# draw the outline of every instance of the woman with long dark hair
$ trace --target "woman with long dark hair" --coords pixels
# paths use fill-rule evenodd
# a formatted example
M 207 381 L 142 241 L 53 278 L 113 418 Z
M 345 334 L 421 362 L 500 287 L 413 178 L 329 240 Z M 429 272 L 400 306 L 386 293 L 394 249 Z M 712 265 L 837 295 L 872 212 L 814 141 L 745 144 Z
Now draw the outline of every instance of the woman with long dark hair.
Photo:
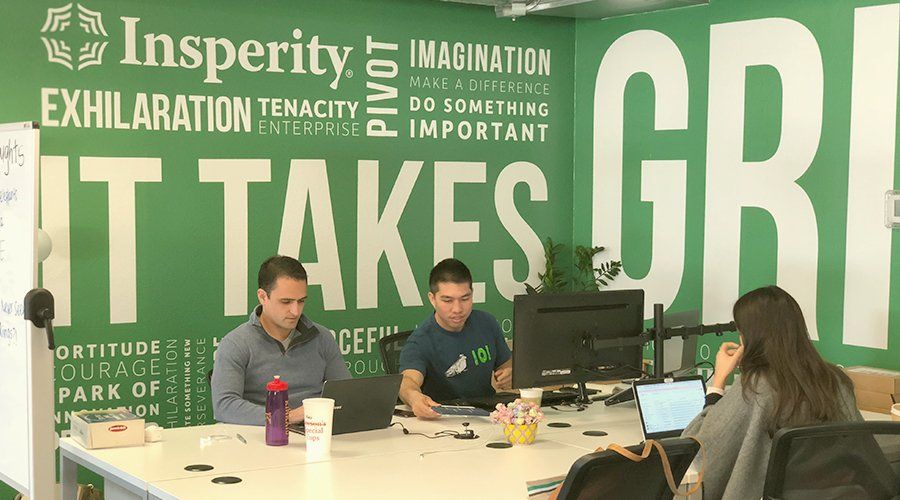
M 708 390 L 706 407 L 682 433 L 696 438 L 705 446 L 707 462 L 704 483 L 704 498 L 761 498 L 773 435 L 778 429 L 826 422 L 861 421 L 862 417 L 857 409 L 852 383 L 841 369 L 823 360 L 812 343 L 799 304 L 786 292 L 775 285 L 752 290 L 737 300 L 733 309 L 733 315 L 742 343 L 724 342 L 716 355 L 715 372 Z M 738 366 L 741 372 L 740 378 L 726 393 L 725 384 L 728 377 Z

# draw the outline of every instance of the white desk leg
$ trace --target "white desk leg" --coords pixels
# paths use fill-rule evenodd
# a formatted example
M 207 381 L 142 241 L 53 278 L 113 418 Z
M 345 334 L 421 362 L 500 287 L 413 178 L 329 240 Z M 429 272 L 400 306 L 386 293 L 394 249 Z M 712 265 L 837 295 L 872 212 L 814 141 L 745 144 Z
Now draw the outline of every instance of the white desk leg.
M 62 500 L 76 500 L 77 488 L 77 471 L 79 464 L 102 476 L 104 480 L 103 487 L 104 499 L 109 500 L 146 500 L 148 496 L 146 490 L 123 482 L 118 478 L 96 467 L 90 463 L 80 461 L 76 456 L 70 455 L 64 450 L 60 448 L 60 476 Z
M 62 500 L 75 500 L 77 492 L 77 464 L 69 458 L 68 454 L 64 451 L 60 449 L 60 472 L 61 494 Z
M 145 492 L 141 495 L 131 489 L 125 487 L 121 484 L 108 477 L 104 477 L 104 500 L 145 500 L 148 496 L 147 492 Z

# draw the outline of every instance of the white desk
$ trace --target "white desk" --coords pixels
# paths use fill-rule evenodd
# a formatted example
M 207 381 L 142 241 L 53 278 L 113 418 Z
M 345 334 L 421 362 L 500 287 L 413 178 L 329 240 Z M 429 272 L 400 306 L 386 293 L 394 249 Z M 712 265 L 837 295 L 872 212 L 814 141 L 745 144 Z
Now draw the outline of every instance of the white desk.
M 533 445 L 501 449 L 486 449 L 483 440 L 477 440 L 466 449 L 422 455 L 408 452 L 371 459 L 359 458 L 272 469 L 265 469 L 237 474 L 243 481 L 236 484 L 211 484 L 211 476 L 150 483 L 150 498 L 163 500 L 215 498 L 224 500 L 263 497 L 268 499 L 393 498 L 471 498 L 522 499 L 527 497 L 526 481 L 566 473 L 573 462 L 586 453 L 582 449 L 539 438 Z
M 608 439 L 599 443 L 633 444 L 641 440 L 635 406 L 607 407 L 599 403 L 582 412 L 562 412 L 545 408 L 547 420 L 541 425 L 536 445 L 502 450 L 486 449 L 485 443 L 505 440 L 500 426 L 489 422 L 487 418 L 444 417 L 436 421 L 424 421 L 413 418 L 393 418 L 412 432 L 432 433 L 448 429 L 462 431 L 462 421 L 471 422 L 470 428 L 480 437 L 475 440 L 460 440 L 452 438 L 428 439 L 422 436 L 404 435 L 398 426 L 381 430 L 333 436 L 331 465 L 345 461 L 375 470 L 379 463 L 401 460 L 414 461 L 422 454 L 426 457 L 441 457 L 458 453 L 464 457 L 520 456 L 533 458 L 538 467 L 517 469 L 512 481 L 521 487 L 513 496 L 522 498 L 526 480 L 564 474 L 577 458 L 593 450 L 597 439 L 580 435 L 583 430 L 604 430 L 609 433 Z M 71 438 L 60 439 L 61 477 L 64 500 L 74 499 L 76 466 L 81 465 L 104 477 L 104 491 L 106 499 L 147 499 L 151 483 L 210 476 L 234 475 L 240 472 L 289 467 L 309 467 L 303 436 L 291 434 L 289 446 L 273 447 L 265 445 L 263 427 L 216 424 L 214 425 L 163 430 L 163 441 L 138 447 L 86 450 Z M 215 468 L 207 472 L 188 472 L 183 467 L 193 464 L 207 464 Z M 213 440 L 203 447 L 200 438 L 221 434 L 229 439 Z M 573 427 L 560 429 L 546 426 L 551 422 L 569 422 Z M 555 450 L 537 459 L 537 450 L 550 449 Z M 239 433 L 247 440 L 246 445 L 234 437 Z M 354 477 L 353 472 L 341 473 L 341 477 Z M 421 476 L 437 482 L 436 476 Z M 431 464 L 435 461 L 426 458 L 422 463 Z M 508 477 L 500 469 L 496 476 Z M 321 472 L 323 466 L 310 469 Z M 323 467 L 329 470 L 343 470 L 337 468 Z
M 399 496 L 404 485 L 414 484 L 422 488 L 422 496 L 468 496 L 487 487 L 497 498 L 525 498 L 525 481 L 565 474 L 578 457 L 611 443 L 629 445 L 642 441 L 634 403 L 609 407 L 597 402 L 584 412 L 558 411 L 545 407 L 546 421 L 541 424 L 536 444 L 497 450 L 484 447 L 489 442 L 503 440 L 502 429 L 484 418 L 445 417 L 436 421 L 424 421 L 413 418 L 393 418 L 412 432 L 433 433 L 444 429 L 462 430 L 461 422 L 469 421 L 479 440 L 459 440 L 452 438 L 428 439 L 422 436 L 404 435 L 399 427 L 333 437 L 331 458 L 324 462 L 307 461 L 303 436 L 291 434 L 289 446 L 273 447 L 265 445 L 264 428 L 224 424 L 163 430 L 163 441 L 138 447 L 86 450 L 71 438 L 60 439 L 61 475 L 63 500 L 74 500 L 77 464 L 104 476 L 104 492 L 106 500 L 162 498 L 247 498 L 247 494 L 278 498 L 295 498 L 306 493 L 317 498 L 356 496 Z M 239 476 L 244 481 L 235 485 L 210 484 L 211 478 L 228 475 Z M 183 467 L 192 464 L 207 464 L 215 468 L 206 472 L 188 472 Z M 602 437 L 583 436 L 585 430 L 602 430 L 609 434 Z M 865 418 L 871 420 L 889 419 L 888 415 L 863 412 Z M 229 438 L 201 443 L 201 438 L 220 434 Z M 570 428 L 547 427 L 552 422 L 570 422 Z M 693 482 L 694 472 L 689 470 L 684 482 Z M 239 433 L 246 439 L 246 445 L 234 437 Z
M 449 446 L 447 439 L 433 440 L 415 436 L 404 436 L 404 440 L 417 439 L 412 445 L 431 445 L 432 451 L 387 453 L 380 456 L 341 459 L 333 454 L 330 462 L 246 471 L 234 475 L 242 480 L 236 484 L 214 484 L 210 482 L 216 475 L 194 476 L 190 478 L 150 482 L 148 498 L 164 500 L 203 498 L 211 495 L 218 499 L 241 499 L 264 493 L 267 498 L 390 498 L 405 497 L 456 498 L 482 495 L 488 490 L 492 498 L 522 499 L 527 497 L 526 481 L 566 474 L 573 462 L 598 446 L 616 442 L 627 445 L 642 441 L 634 404 L 612 407 L 595 404 L 585 411 L 559 411 L 544 407 L 546 418 L 533 445 L 501 449 L 485 449 L 486 442 L 505 440 L 500 425 L 485 424 L 485 419 L 470 419 L 473 430 L 483 438 L 472 441 L 457 441 L 462 446 Z M 462 428 L 457 424 L 465 418 L 442 418 L 439 422 L 423 422 L 411 419 L 399 419 L 410 428 L 423 424 L 432 428 Z M 581 433 L 586 430 L 604 430 L 610 435 L 602 437 L 588 437 Z M 545 425 L 552 422 L 567 422 L 573 427 L 555 428 Z
M 304 436 L 291 433 L 289 445 L 278 447 L 266 446 L 264 427 L 216 424 L 205 426 L 165 429 L 162 441 L 134 447 L 88 450 L 79 445 L 73 438 L 60 439 L 61 477 L 64 500 L 74 499 L 76 465 L 81 465 L 104 477 L 104 494 L 108 500 L 137 498 L 147 499 L 147 484 L 154 481 L 194 477 L 199 473 L 184 470 L 186 465 L 205 464 L 215 467 L 210 473 L 221 475 L 246 470 L 307 464 Z M 398 426 L 389 429 L 333 436 L 331 460 L 345 459 L 381 455 L 465 448 L 472 445 L 473 441 L 458 440 L 452 438 L 430 439 L 419 436 L 406 436 Z M 401 422 L 412 432 L 431 433 L 445 429 L 462 430 L 462 418 L 454 417 L 435 422 L 427 422 L 416 419 L 393 419 Z M 483 418 L 470 420 L 477 435 L 490 434 L 496 437 L 497 428 Z M 201 439 L 210 436 L 227 436 L 227 439 L 212 439 L 205 446 Z M 246 439 L 246 445 L 236 438 L 237 433 Z M 488 442 L 484 437 L 474 442 Z

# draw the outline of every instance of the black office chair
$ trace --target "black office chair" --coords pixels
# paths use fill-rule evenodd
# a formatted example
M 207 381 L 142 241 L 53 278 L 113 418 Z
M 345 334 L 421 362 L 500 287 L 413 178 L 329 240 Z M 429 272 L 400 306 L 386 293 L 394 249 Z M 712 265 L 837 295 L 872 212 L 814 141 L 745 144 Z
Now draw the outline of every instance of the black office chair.
M 558 498 L 560 500 L 611 498 L 673 499 L 674 495 L 670 489 L 663 468 L 660 455 L 654 446 L 650 455 L 641 462 L 634 462 L 612 450 L 592 453 L 579 458 L 571 467 L 562 485 Z M 675 486 L 679 485 L 699 449 L 699 443 L 692 439 L 678 438 L 660 440 L 668 457 Z M 640 454 L 644 445 L 633 445 L 625 448 L 633 453 Z
M 764 499 L 881 499 L 900 498 L 900 422 L 869 421 L 862 422 L 831 424 L 780 430 L 775 434 L 764 487 Z
M 399 373 L 399 362 L 400 356 L 403 346 L 412 332 L 411 330 L 396 333 L 383 337 L 379 341 L 379 351 L 386 374 L 395 374 Z

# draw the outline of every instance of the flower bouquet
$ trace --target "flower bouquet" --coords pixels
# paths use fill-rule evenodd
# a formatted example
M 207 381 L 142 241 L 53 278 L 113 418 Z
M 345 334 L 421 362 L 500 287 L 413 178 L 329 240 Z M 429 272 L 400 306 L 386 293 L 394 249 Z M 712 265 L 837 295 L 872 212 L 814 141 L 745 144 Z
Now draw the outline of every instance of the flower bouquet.
M 511 444 L 532 444 L 536 436 L 538 423 L 543 420 L 544 416 L 539 406 L 533 403 L 518 399 L 505 405 L 497 403 L 496 410 L 490 414 L 491 421 L 504 425 L 504 434 Z

